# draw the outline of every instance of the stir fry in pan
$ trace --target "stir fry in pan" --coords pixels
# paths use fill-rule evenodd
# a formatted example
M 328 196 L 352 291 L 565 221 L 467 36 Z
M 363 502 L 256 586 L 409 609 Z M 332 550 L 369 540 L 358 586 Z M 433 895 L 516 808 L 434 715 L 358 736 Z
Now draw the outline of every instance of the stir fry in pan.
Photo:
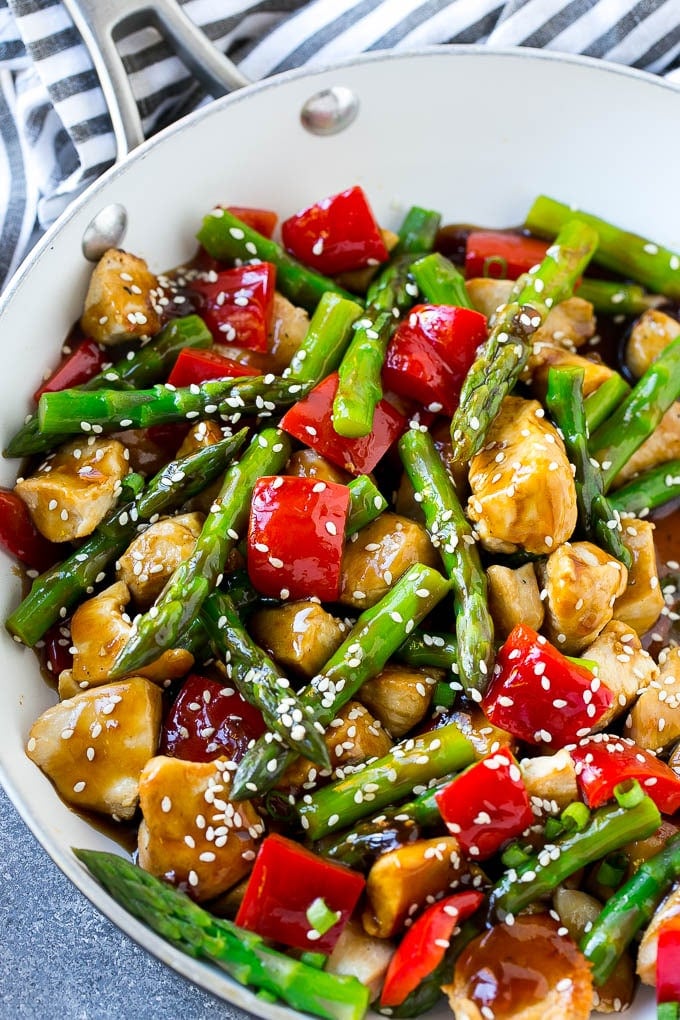
M 413 206 L 396 233 L 381 229 L 361 188 L 355 186 L 287 218 L 250 208 L 216 208 L 204 218 L 194 261 L 160 276 L 137 254 L 111 249 L 94 268 L 82 315 L 57 366 L 35 392 L 35 410 L 9 441 L 5 455 L 24 460 L 15 488 L 2 493 L 2 546 L 25 566 L 31 587 L 5 623 L 14 639 L 37 651 L 59 694 L 27 734 L 26 751 L 68 804 L 134 836 L 134 859 L 84 850 L 76 853 L 112 896 L 182 950 L 213 962 L 263 997 L 321 1017 L 359 1020 L 370 1006 L 388 1016 L 417 1016 L 447 1000 L 457 1020 L 588 1018 L 593 1009 L 622 1013 L 633 1001 L 638 980 L 656 986 L 660 1017 L 677 1017 L 680 992 L 680 657 L 676 605 L 680 568 L 675 510 L 680 492 L 680 260 L 674 252 L 544 196 L 537 199 L 520 230 L 441 225 L 438 213 Z

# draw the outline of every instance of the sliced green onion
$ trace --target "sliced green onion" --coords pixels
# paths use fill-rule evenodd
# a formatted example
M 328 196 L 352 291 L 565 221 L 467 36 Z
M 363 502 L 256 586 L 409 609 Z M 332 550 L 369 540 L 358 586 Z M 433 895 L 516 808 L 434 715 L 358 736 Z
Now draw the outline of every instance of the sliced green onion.
M 585 804 L 577 801 L 572 803 L 565 808 L 561 815 L 561 822 L 568 831 L 581 831 L 586 827 L 590 820 L 591 815 L 589 810 Z
M 627 780 L 614 787 L 614 795 L 618 803 L 621 807 L 628 808 L 634 807 L 642 801 L 646 796 L 642 788 L 637 780 Z
M 311 927 L 321 935 L 323 935 L 332 927 L 337 923 L 340 918 L 340 913 L 331 910 L 322 897 L 317 897 L 311 904 L 306 912 L 307 919 Z

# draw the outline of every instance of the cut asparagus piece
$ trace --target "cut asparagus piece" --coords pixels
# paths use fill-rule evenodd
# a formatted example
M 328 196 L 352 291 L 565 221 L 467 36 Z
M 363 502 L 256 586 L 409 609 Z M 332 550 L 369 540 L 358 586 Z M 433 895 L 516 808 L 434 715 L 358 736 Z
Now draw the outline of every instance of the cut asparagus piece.
M 390 312 L 382 312 L 374 319 L 361 319 L 355 326 L 354 336 L 343 358 L 338 371 L 338 386 L 333 405 L 333 428 L 339 435 L 355 438 L 369 435 L 372 431 L 375 409 L 382 397 L 381 373 L 386 350 L 392 331 L 394 318 Z
M 615 410 L 628 395 L 631 388 L 619 373 L 615 372 L 583 401 L 588 434 L 592 435 Z
M 489 426 L 496 416 L 505 397 L 514 386 L 527 363 L 532 347 L 532 337 L 545 320 L 551 307 L 568 297 L 592 256 L 597 244 L 597 235 L 587 224 L 570 220 L 562 228 L 557 238 L 536 270 L 519 278 L 512 291 L 508 303 L 497 310 L 492 322 L 490 335 L 470 369 L 462 386 L 459 406 L 452 419 L 452 463 L 463 466 L 483 447 Z
M 433 253 L 415 261 L 411 267 L 411 271 L 425 300 L 429 303 L 451 305 L 472 309 L 474 307 L 467 292 L 464 277 L 453 263 L 440 253 Z
M 352 336 L 352 326 L 363 310 L 356 301 L 346 299 L 333 292 L 327 292 L 322 296 L 310 322 L 306 335 L 283 374 L 289 381 L 307 383 L 315 385 L 338 368 Z
M 680 497 L 680 460 L 675 459 L 657 466 L 638 476 L 626 485 L 618 489 L 609 496 L 609 502 L 616 511 L 640 517 Z
M 657 294 L 650 294 L 637 284 L 633 284 L 589 278 L 584 278 L 576 289 L 576 295 L 592 304 L 596 314 L 621 315 L 636 316 L 651 308 L 657 308 L 665 303 L 665 298 Z M 593 260 L 598 260 L 596 254 Z
M 393 253 L 394 256 L 406 254 L 418 254 L 432 251 L 441 222 L 441 213 L 418 206 L 413 206 L 408 211 L 399 230 L 399 239 Z
M 387 501 L 368 475 L 360 475 L 349 482 L 348 487 L 350 491 L 350 503 L 349 512 L 345 528 L 345 534 L 348 538 L 379 516 L 388 506 Z

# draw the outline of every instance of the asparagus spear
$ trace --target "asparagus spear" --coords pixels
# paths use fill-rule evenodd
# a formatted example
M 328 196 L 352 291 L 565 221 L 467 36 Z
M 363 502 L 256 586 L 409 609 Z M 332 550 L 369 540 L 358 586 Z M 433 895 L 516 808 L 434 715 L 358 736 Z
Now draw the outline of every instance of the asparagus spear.
M 409 568 L 379 602 L 360 616 L 347 638 L 326 664 L 321 674 L 299 692 L 302 702 L 312 710 L 317 721 L 324 726 L 329 725 L 337 713 L 356 693 L 365 681 L 378 673 L 416 625 L 444 598 L 451 586 L 438 572 L 423 564 L 415 564 Z M 277 782 L 289 764 L 295 760 L 295 754 L 285 749 L 275 735 L 269 734 L 261 738 L 246 753 L 232 779 L 231 795 L 235 799 L 245 799 L 265 792 Z
M 569 458 L 575 469 L 575 485 L 580 523 L 586 535 L 630 569 L 632 565 L 631 551 L 623 544 L 620 521 L 604 492 L 602 472 L 597 462 L 592 461 L 589 453 L 582 391 L 584 372 L 583 368 L 563 367 L 549 369 L 546 403 L 555 422 L 562 434 Z
M 408 211 L 399 230 L 399 240 L 392 254 L 396 256 L 406 254 L 418 254 L 432 251 L 441 222 L 441 213 L 418 206 L 412 206 Z
M 580 947 L 591 966 L 595 984 L 600 985 L 605 982 L 614 969 L 619 959 L 638 931 L 650 921 L 656 908 L 673 883 L 680 875 L 680 834 L 675 834 L 657 854 L 643 862 L 632 877 L 609 899 L 590 931 L 584 935 Z
M 330 761 L 322 727 L 317 729 L 312 718 L 292 688 L 288 679 L 283 676 L 268 656 L 252 639 L 243 625 L 230 596 L 216 590 L 204 602 L 200 616 L 216 652 L 227 663 L 227 674 L 243 697 L 260 710 L 268 727 L 280 735 L 286 745 L 323 768 L 330 768 Z
M 330 291 L 350 300 L 355 300 L 355 296 L 346 291 L 332 280 L 306 267 L 288 254 L 279 244 L 263 236 L 225 209 L 215 208 L 205 217 L 197 238 L 210 255 L 222 261 L 241 259 L 247 261 L 257 259 L 275 264 L 277 272 L 277 288 L 294 303 L 310 310 L 314 309 L 325 292 Z
M 597 314 L 636 316 L 651 308 L 657 308 L 665 303 L 664 297 L 657 294 L 650 294 L 638 285 L 634 284 L 589 278 L 584 278 L 575 290 L 577 296 L 590 302 Z M 597 253 L 593 258 L 597 260 Z
M 108 564 L 125 549 L 142 525 L 161 513 L 177 508 L 223 473 L 232 457 L 237 454 L 245 440 L 246 429 L 236 435 L 181 459 L 172 461 L 161 470 L 134 499 L 120 505 L 102 521 L 93 534 L 64 561 L 50 568 L 34 581 L 30 592 L 5 622 L 8 630 L 27 645 L 33 646 L 55 622 L 66 616 L 68 611 L 97 581 Z
M 673 500 L 680 498 L 680 460 L 676 459 L 657 466 L 639 475 L 626 485 L 616 490 L 609 498 L 611 506 L 621 514 L 626 513 L 641 517 Z
M 359 475 L 347 484 L 350 491 L 350 506 L 344 534 L 349 538 L 367 524 L 376 519 L 387 507 L 387 501 L 368 475 Z
M 680 335 L 664 348 L 633 388 L 629 395 L 591 437 L 589 445 L 590 453 L 601 463 L 605 492 L 609 487 L 618 473 L 632 455 L 653 432 L 670 406 L 680 397 Z
M 416 286 L 412 279 L 410 270 L 416 256 L 409 254 L 402 254 L 394 257 L 371 284 L 368 289 L 366 299 L 366 311 L 369 316 L 377 317 L 381 312 L 389 312 L 393 317 L 395 321 L 412 306 L 417 295 L 418 291 Z
M 337 294 L 329 291 L 324 293 L 310 321 L 306 335 L 283 374 L 289 381 L 307 383 L 315 385 L 337 368 L 350 341 L 352 326 L 361 313 L 361 306 L 355 301 L 342 298 Z
M 441 253 L 433 253 L 417 260 L 411 265 L 411 271 L 425 300 L 430 303 L 452 305 L 472 309 L 473 305 L 468 295 L 463 276 L 454 264 Z
M 641 236 L 624 230 L 600 218 L 568 206 L 546 196 L 538 196 L 526 217 L 525 225 L 532 233 L 549 238 L 556 235 L 566 222 L 575 218 L 588 225 L 598 233 L 599 240 L 594 259 L 603 266 L 640 283 L 651 290 L 675 299 L 680 298 L 680 256 L 658 244 Z
M 270 428 L 256 434 L 240 460 L 231 465 L 227 471 L 219 494 L 204 523 L 191 556 L 177 567 L 154 605 L 137 619 L 131 636 L 113 663 L 110 675 L 112 679 L 123 676 L 153 660 L 165 650 L 172 647 L 190 622 L 198 613 L 209 593 L 219 585 L 228 556 L 247 521 L 253 487 L 260 476 L 278 473 L 290 455 L 290 442 L 287 436 L 276 429 Z
M 583 401 L 588 434 L 592 435 L 615 410 L 630 392 L 630 386 L 619 373 L 615 372 Z
M 374 319 L 368 318 L 360 320 L 355 326 L 354 336 L 343 358 L 338 370 L 339 382 L 333 405 L 333 425 L 335 432 L 342 436 L 355 438 L 369 435 L 372 430 L 375 409 L 382 396 L 381 373 L 387 346 L 391 335 L 394 318 L 390 312 L 382 312 Z
M 181 421 L 191 421 L 200 417 L 220 418 L 234 422 L 244 415 L 257 415 L 262 418 L 271 416 L 274 411 L 288 407 L 307 393 L 311 385 L 271 375 L 213 380 L 178 388 L 160 384 L 145 390 L 100 390 L 92 392 L 70 389 L 41 395 L 38 413 L 41 433 L 98 434 L 129 428 L 142 428 Z
M 647 838 L 660 826 L 661 816 L 655 804 L 636 783 L 634 796 L 629 789 L 623 798 L 628 806 L 618 803 L 605 806 L 593 812 L 585 827 L 568 833 L 552 844 L 547 844 L 518 867 L 505 872 L 492 891 L 490 902 L 491 909 L 503 920 L 508 914 L 513 916 L 531 903 L 554 890 L 560 883 L 586 865 L 602 858 L 635 840 Z
M 487 583 L 471 528 L 460 505 L 453 485 L 429 434 L 411 428 L 399 441 L 400 456 L 424 512 L 428 531 L 441 556 L 447 574 L 453 582 L 457 645 L 457 656 L 461 682 L 474 701 L 480 701 L 490 678 L 494 660 L 493 625 L 487 602 Z
M 449 633 L 433 632 L 424 632 L 416 629 L 406 640 L 395 653 L 395 657 L 409 665 L 441 668 L 458 673 L 458 652 L 456 638 Z
M 385 756 L 358 769 L 346 777 L 303 797 L 296 805 L 303 829 L 311 839 L 316 840 L 338 829 L 347 827 L 358 819 L 411 793 L 415 787 L 463 768 L 475 761 L 475 753 L 472 745 L 454 722 L 414 738 L 409 738 L 398 743 Z
M 133 389 L 147 386 L 166 376 L 173 366 L 179 352 L 183 347 L 204 348 L 212 344 L 212 337 L 203 321 L 196 314 L 171 321 L 154 337 L 130 357 L 126 357 L 79 386 L 78 390 L 115 389 Z M 58 444 L 69 436 L 54 434 L 48 437 L 41 433 L 37 414 L 32 414 L 10 441 L 5 452 L 7 457 L 21 457 L 45 451 Z
M 453 417 L 451 425 L 453 463 L 465 464 L 483 447 L 489 426 L 495 417 L 504 398 L 513 387 L 527 362 L 532 348 L 532 336 L 545 320 L 551 307 L 569 296 L 596 248 L 598 235 L 586 224 L 576 221 L 566 223 L 534 273 L 526 274 L 516 282 L 507 304 L 498 309 L 493 320 L 489 337 L 470 369 L 462 387 L 459 406 Z
M 269 947 L 261 937 L 224 919 L 213 916 L 183 893 L 119 856 L 99 851 L 76 849 L 74 853 L 113 898 L 128 911 L 169 942 L 192 957 L 211 961 L 227 972 L 235 981 L 262 991 L 300 1011 L 331 1020 L 362 1020 L 368 1005 L 369 989 L 354 977 L 334 975 L 307 965 Z

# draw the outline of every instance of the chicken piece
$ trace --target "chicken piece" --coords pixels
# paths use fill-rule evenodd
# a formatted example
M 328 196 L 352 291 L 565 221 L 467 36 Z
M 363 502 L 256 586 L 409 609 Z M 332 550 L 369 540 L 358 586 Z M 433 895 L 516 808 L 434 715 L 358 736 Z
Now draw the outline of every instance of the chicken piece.
M 313 601 L 296 601 L 257 611 L 250 618 L 248 624 L 252 637 L 279 665 L 283 671 L 307 679 L 314 677 L 342 643 L 347 629 L 345 624 Z
M 410 566 L 419 563 L 441 568 L 441 562 L 425 528 L 413 521 L 390 512 L 385 512 L 360 530 L 345 547 L 341 563 L 340 602 L 344 605 L 363 610 L 375 605 Z
M 626 348 L 626 364 L 632 374 L 637 378 L 641 377 L 659 355 L 680 333 L 680 323 L 676 319 L 657 309 L 648 309 L 638 318 L 631 329 Z
M 139 781 L 140 806 L 143 817 L 139 830 L 139 865 L 158 878 L 163 878 L 187 892 L 197 901 L 209 900 L 229 889 L 250 871 L 264 827 L 260 817 L 250 801 L 229 801 L 230 775 L 224 758 L 206 762 L 194 762 L 158 755 L 147 762 Z
M 622 522 L 622 537 L 624 545 L 630 550 L 634 562 L 629 572 L 626 589 L 614 604 L 614 619 L 619 620 L 631 627 L 641 636 L 655 624 L 664 606 L 664 598 L 659 582 L 656 553 L 653 534 L 655 526 L 652 522 L 629 518 Z
M 576 655 L 593 642 L 612 618 L 614 602 L 624 592 L 627 581 L 627 571 L 624 565 L 590 542 L 566 543 L 549 556 L 545 562 L 536 566 L 539 579 L 545 592 L 546 613 L 544 627 L 545 635 L 565 654 Z
M 76 440 L 61 447 L 31 475 L 16 482 L 15 490 L 26 504 L 36 528 L 52 542 L 66 542 L 85 537 L 91 534 L 113 506 L 120 493 L 122 480 L 129 472 L 127 452 L 122 443 L 112 438 L 93 438 Z
M 545 913 L 518 916 L 511 925 L 504 923 L 496 925 L 468 943 L 456 961 L 452 984 L 441 989 L 447 994 L 456 1020 L 482 1020 L 492 1014 L 498 1020 L 589 1020 L 593 1000 L 593 988 L 590 967 L 572 939 L 567 934 L 558 934 L 558 922 Z
M 127 341 L 155 335 L 161 328 L 160 306 L 157 298 L 161 296 L 159 282 L 144 260 L 125 251 L 111 248 L 105 252 L 93 270 L 85 300 L 81 324 L 84 333 L 103 345 L 114 345 Z
M 661 930 L 665 923 L 680 915 L 680 887 L 676 887 L 661 903 L 644 933 L 639 946 L 636 971 L 643 983 L 654 986 L 656 982 L 656 965 L 658 938 Z
M 506 638 L 516 624 L 523 623 L 537 631 L 541 628 L 544 617 L 544 610 L 533 565 L 529 562 L 516 570 L 492 563 L 487 570 L 489 608 L 493 619 L 495 635 L 500 639 Z
M 445 711 L 446 722 L 454 723 L 465 737 L 471 742 L 477 761 L 502 747 L 506 747 L 515 752 L 517 744 L 517 740 L 512 734 L 490 723 L 479 706 L 469 703 L 463 708 L 456 708 Z
M 308 448 L 301 450 L 295 451 L 291 456 L 286 466 L 286 473 L 290 475 L 313 478 L 328 482 L 334 482 L 338 484 L 347 484 L 351 478 L 350 474 L 337 467 L 314 450 Z
M 271 370 L 276 373 L 282 372 L 289 364 L 293 356 L 299 347 L 309 328 L 309 316 L 306 310 L 293 304 L 286 298 L 277 292 L 274 297 L 272 324 L 268 340 L 269 350 L 272 360 Z
M 631 628 L 619 621 L 613 619 L 602 631 L 593 643 L 583 651 L 583 657 L 598 664 L 598 678 L 613 693 L 614 701 L 594 728 L 595 732 L 608 730 L 610 723 L 632 705 L 638 695 L 658 676 L 659 670 L 651 655 L 643 648 L 637 633 Z
M 328 973 L 353 976 L 359 980 L 369 989 L 371 1002 L 376 999 L 381 989 L 389 962 L 394 951 L 394 946 L 391 942 L 368 935 L 357 921 L 350 919 L 344 928 L 332 952 L 324 969 Z
M 59 691 L 61 697 L 70 696 L 73 692 L 108 683 L 110 667 L 132 632 L 132 625 L 124 610 L 130 599 L 129 589 L 121 580 L 94 597 L 81 604 L 75 612 L 71 622 L 71 635 L 74 652 L 72 669 L 60 674 Z M 166 687 L 172 680 L 184 676 L 193 664 L 193 656 L 186 649 L 170 649 L 136 673 Z
M 565 349 L 556 343 L 534 342 L 531 356 L 521 378 L 531 386 L 532 392 L 538 399 L 544 400 L 547 391 L 549 370 L 554 367 L 571 367 L 580 368 L 584 371 L 583 386 L 583 395 L 587 397 L 601 386 L 613 374 L 613 370 L 600 361 L 590 359 Z
M 356 765 L 365 760 L 384 756 L 392 748 L 392 741 L 388 733 L 363 705 L 351 699 L 341 710 L 327 728 L 324 738 L 332 765 L 332 778 L 340 778 L 343 767 Z M 298 758 L 284 772 L 277 786 L 287 791 L 294 792 L 315 787 L 320 772 L 318 766 L 307 759 Z
M 136 537 L 120 558 L 116 566 L 116 577 L 126 584 L 137 606 L 144 609 L 151 606 L 176 568 L 192 554 L 204 517 L 194 512 L 158 520 Z
M 205 448 L 216 444 L 226 437 L 222 429 L 216 422 L 205 420 L 199 422 L 188 431 L 176 453 L 176 458 L 182 458 L 196 453 Z
M 491 552 L 513 552 L 520 548 L 534 554 L 545 554 L 558 547 L 571 536 L 577 521 L 576 492 L 572 473 L 562 440 L 537 401 L 506 396 L 497 416 L 490 426 L 486 446 L 471 459 L 469 480 L 472 492 L 468 504 L 468 515 L 474 523 L 483 546 Z
M 645 441 L 629 459 L 614 479 L 613 488 L 618 487 L 633 478 L 636 474 L 645 472 L 655 466 L 676 459 L 680 458 L 680 402 L 676 401 L 665 413 L 656 429 Z
M 423 719 L 431 703 L 434 684 L 444 675 L 440 671 L 424 669 L 396 663 L 386 665 L 380 673 L 363 684 L 359 693 L 360 700 L 391 734 L 393 738 L 397 739 L 403 736 Z
M 572 939 L 577 945 L 602 911 L 602 903 L 593 896 L 578 889 L 559 887 L 553 897 L 554 907 Z M 628 1008 L 633 999 L 635 986 L 633 964 L 630 955 L 626 952 L 619 959 L 610 977 L 601 985 L 594 989 L 594 1006 L 600 1012 L 609 1013 L 622 1011 Z
M 658 673 L 641 693 L 631 710 L 626 722 L 625 734 L 639 745 L 653 752 L 659 751 L 671 745 L 680 739 L 680 646 L 662 650 L 659 656 L 659 668 Z
M 592 303 L 577 297 L 572 297 L 552 307 L 543 325 L 533 334 L 534 343 L 560 344 L 565 347 L 578 347 L 582 345 L 594 335 L 596 326 Z M 489 318 L 493 315 L 497 308 L 507 302 L 515 282 L 482 277 L 466 280 L 466 288 L 473 306 Z
M 579 799 L 575 766 L 570 754 L 565 749 L 560 749 L 554 754 L 522 759 L 519 763 L 521 774 L 528 793 L 533 811 L 537 818 L 549 815 L 556 815 L 573 802 Z
M 480 875 L 479 869 L 469 864 L 461 854 L 457 840 L 452 836 L 429 839 L 420 839 L 381 855 L 373 864 L 367 877 L 366 904 L 362 918 L 363 927 L 369 935 L 387 939 L 401 931 L 406 920 L 429 902 L 431 898 L 464 884 L 471 885 L 474 876 Z
M 51 779 L 63 799 L 77 808 L 111 815 L 115 820 L 128 819 L 134 815 L 138 802 L 140 773 L 147 762 L 156 752 L 160 735 L 162 704 L 160 689 L 142 677 L 132 677 L 127 680 L 102 686 L 92 691 L 82 692 L 46 710 L 31 727 L 26 753 Z

